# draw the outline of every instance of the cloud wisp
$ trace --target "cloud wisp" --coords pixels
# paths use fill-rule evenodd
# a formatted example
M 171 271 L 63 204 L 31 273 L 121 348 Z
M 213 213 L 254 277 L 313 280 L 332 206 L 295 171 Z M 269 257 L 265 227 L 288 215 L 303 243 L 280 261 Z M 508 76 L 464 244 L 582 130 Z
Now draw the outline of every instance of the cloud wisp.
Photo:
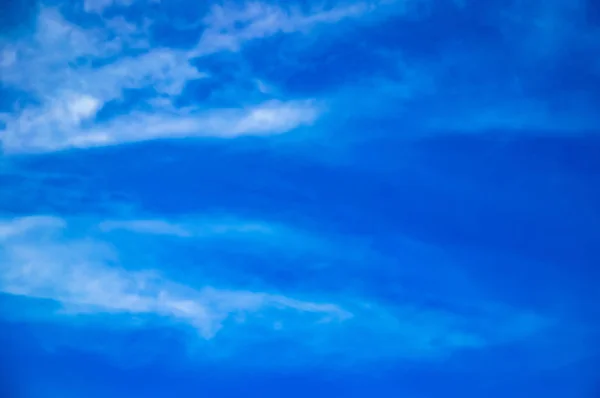
M 314 353 L 342 355 L 353 358 L 403 357 L 417 359 L 431 359 L 464 349 L 479 349 L 503 342 L 525 338 L 542 330 L 548 322 L 541 317 L 496 306 L 481 307 L 471 316 L 415 302 L 403 302 L 391 307 L 364 297 L 339 297 L 335 300 L 305 300 L 277 293 L 240 289 L 234 286 L 188 285 L 165 278 L 158 270 L 139 267 L 133 270 L 120 263 L 118 247 L 109 240 L 102 240 L 74 227 L 79 224 L 48 216 L 40 216 L 1 221 L 0 226 L 0 291 L 6 294 L 33 299 L 52 300 L 63 308 L 53 315 L 57 320 L 94 314 L 158 317 L 194 328 L 203 339 L 218 339 L 222 329 L 228 337 L 237 336 L 238 344 L 243 347 L 245 324 L 249 322 L 264 329 L 263 338 L 268 340 L 271 333 L 281 333 L 283 327 L 287 336 L 302 346 L 309 346 Z M 192 233 L 175 224 L 157 220 L 122 222 L 108 221 L 97 224 L 104 233 L 124 228 L 134 233 L 168 235 L 177 238 L 188 238 Z M 240 224 L 237 228 L 231 225 L 225 229 L 264 234 L 263 229 L 250 229 Z M 220 234 L 224 228 L 198 228 L 195 235 L 201 239 L 201 231 Z M 325 293 L 307 292 L 304 297 L 332 297 Z
M 198 16 L 195 24 L 203 28 L 194 45 L 188 48 L 156 44 L 153 39 L 154 17 L 145 17 L 135 22 L 120 14 L 135 2 L 133 1 L 85 1 L 82 7 L 74 7 L 76 12 L 82 12 L 93 22 L 79 23 L 77 18 L 67 17 L 72 10 L 65 5 L 41 5 L 32 32 L 12 41 L 0 40 L 3 49 L 0 67 L 0 84 L 21 93 L 19 100 L 0 114 L 3 131 L 1 138 L 3 151 L 7 153 L 31 153 L 110 145 L 163 138 L 202 137 L 233 138 L 246 135 L 259 136 L 287 133 L 299 127 L 313 125 L 325 110 L 323 102 L 311 97 L 301 98 L 282 95 L 275 89 L 266 90 L 268 83 L 251 76 L 243 78 L 256 83 L 257 96 L 249 96 L 233 91 L 227 95 L 235 99 L 233 106 L 211 103 L 185 90 L 191 84 L 215 78 L 199 66 L 200 60 L 218 53 L 238 53 L 248 43 L 279 35 L 308 34 L 315 29 L 373 15 L 387 17 L 411 12 L 412 4 L 384 0 L 342 3 L 329 7 L 302 7 L 295 3 L 284 6 L 263 2 L 227 3 L 210 7 L 206 14 Z M 110 105 L 124 102 L 127 92 L 139 92 L 141 97 L 134 109 L 109 114 Z M 105 10 L 116 9 L 116 14 L 105 15 Z M 232 87 L 245 82 L 228 82 Z M 182 98 L 187 105 L 181 106 Z
M 101 231 L 108 232 L 121 230 L 136 233 L 171 236 L 183 238 L 186 237 L 195 237 L 199 238 L 232 234 L 258 234 L 271 235 L 275 233 L 277 228 L 271 225 L 264 223 L 241 222 L 234 220 L 208 221 L 196 223 L 181 224 L 162 220 L 148 219 L 136 219 L 134 220 L 109 220 L 101 222 L 98 227 Z
M 390 7 L 396 2 L 392 1 L 362 1 L 341 5 L 328 9 L 315 8 L 308 12 L 304 12 L 297 6 L 283 7 L 265 2 L 247 2 L 238 7 L 231 4 L 212 6 L 209 12 L 203 19 L 203 24 L 206 28 L 193 52 L 198 55 L 204 55 L 220 51 L 239 51 L 244 43 L 273 36 L 280 33 L 307 32 L 311 29 L 320 25 L 334 24 L 349 19 L 363 17 L 382 8 Z M 400 8 L 405 11 L 404 7 Z
M 245 135 L 263 135 L 284 133 L 304 125 L 311 125 L 319 116 L 320 108 L 313 100 L 268 98 L 263 101 L 253 101 L 236 108 L 222 107 L 208 107 L 200 102 L 194 102 L 192 106 L 182 107 L 174 105 L 188 83 L 207 78 L 206 74 L 193 65 L 196 50 L 188 51 L 166 47 L 156 47 L 150 44 L 148 22 L 137 25 L 122 18 L 103 19 L 99 26 L 85 27 L 66 19 L 57 8 L 41 7 L 33 34 L 14 42 L 4 43 L 0 75 L 1 83 L 26 93 L 33 99 L 24 103 L 15 103 L 12 109 L 0 115 L 5 127 L 1 138 L 4 152 L 45 152 L 77 147 L 113 145 L 119 143 L 161 138 L 197 136 L 211 136 L 229 138 Z M 147 108 L 125 115 L 114 115 L 104 123 L 97 118 L 98 113 L 109 102 L 122 100 L 125 90 L 151 89 L 154 93 L 147 101 Z
M 161 277 L 157 271 L 129 271 L 117 265 L 118 257 L 110 245 L 83 239 L 60 239 L 61 232 L 66 226 L 63 220 L 46 217 L 35 217 L 0 223 L 2 256 L 1 291 L 9 294 L 58 301 L 69 314 L 102 313 L 155 314 L 182 321 L 196 328 L 204 338 L 213 338 L 227 318 L 264 311 L 268 308 L 314 314 L 319 319 L 336 319 L 341 321 L 352 316 L 349 312 L 334 304 L 303 301 L 279 295 L 259 292 L 213 288 L 209 286 L 194 288 L 169 281 Z M 165 231 L 165 224 L 155 223 L 136 223 L 135 228 L 160 230 L 173 234 L 173 230 Z
M 561 134 L 598 128 L 594 95 L 572 78 L 561 78 L 565 86 L 555 95 L 546 95 L 557 71 L 544 65 L 564 65 L 567 52 L 590 53 L 599 47 L 595 28 L 585 21 L 586 7 L 580 1 L 568 6 L 559 1 L 503 8 L 498 17 L 481 16 L 494 32 L 480 42 L 469 37 L 464 47 L 454 48 L 461 34 L 469 35 L 469 5 L 439 5 L 465 22 L 465 28 L 446 32 L 451 39 L 422 44 L 432 52 L 426 56 L 413 45 L 420 40 L 420 24 L 438 24 L 437 7 L 425 1 L 364 0 L 335 2 L 329 7 L 300 2 L 279 4 L 263 1 L 214 4 L 194 13 L 186 27 L 150 12 L 133 19 L 127 12 L 141 4 L 127 0 L 89 0 L 76 4 L 41 5 L 32 31 L 14 40 L 0 39 L 0 84 L 18 93 L 19 100 L 0 112 L 1 139 L 4 153 L 41 152 L 109 145 L 165 138 L 265 136 L 282 134 L 319 123 L 338 123 L 353 115 L 358 119 L 396 117 L 395 122 L 411 130 L 438 133 L 445 131 L 550 130 Z M 490 68 L 504 45 L 514 56 L 509 71 L 496 71 L 504 83 L 499 86 L 483 70 Z M 597 66 L 583 63 L 569 67 L 569 75 L 584 74 L 591 83 L 598 79 Z M 217 69 L 227 69 L 224 79 L 203 68 L 225 53 L 231 58 Z M 187 33 L 186 46 L 169 44 L 170 34 L 180 31 Z M 165 43 L 156 40 L 156 26 L 169 20 Z M 416 29 L 414 44 L 395 31 Z M 317 59 L 316 41 L 332 48 Z M 390 36 L 377 26 L 394 22 L 394 35 Z M 139 95 L 133 106 L 124 106 L 131 91 Z M 341 28 L 343 40 L 330 33 L 333 26 Z M 244 51 L 258 42 L 258 53 Z M 322 122 L 325 109 L 335 115 Z M 347 42 L 358 43 L 348 55 Z M 531 42 L 544 44 L 534 53 Z M 528 72 L 543 67 L 538 76 Z M 194 84 L 205 87 L 194 91 Z M 344 87 L 326 87 L 342 83 Z M 305 87 L 319 87 L 315 92 Z

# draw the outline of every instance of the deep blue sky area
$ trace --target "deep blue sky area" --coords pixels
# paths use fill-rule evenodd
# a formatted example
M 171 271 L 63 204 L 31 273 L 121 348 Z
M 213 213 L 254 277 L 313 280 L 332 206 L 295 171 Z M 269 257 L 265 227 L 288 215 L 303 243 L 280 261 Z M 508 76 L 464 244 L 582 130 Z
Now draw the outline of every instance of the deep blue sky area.
M 241 397 L 600 398 L 600 7 L 592 0 L 330 0 L 173 1 L 159 0 L 1 0 L 0 23 L 0 398 Z

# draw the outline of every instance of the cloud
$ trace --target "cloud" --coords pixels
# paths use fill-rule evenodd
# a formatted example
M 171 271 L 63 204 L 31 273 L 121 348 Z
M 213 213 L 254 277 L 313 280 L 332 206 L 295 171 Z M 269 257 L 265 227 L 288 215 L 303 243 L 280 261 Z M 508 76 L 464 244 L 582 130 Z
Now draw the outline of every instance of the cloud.
M 6 118 L 7 130 L 1 138 L 5 152 L 42 152 L 73 148 L 84 148 L 163 138 L 208 137 L 233 138 L 246 135 L 260 136 L 285 133 L 300 126 L 308 126 L 314 123 L 320 112 L 319 107 L 309 101 L 268 101 L 257 105 L 239 109 L 215 109 L 199 113 L 186 110 L 143 112 L 135 112 L 103 124 L 82 127 L 83 115 L 77 108 L 81 102 L 94 103 L 94 100 L 87 98 L 75 98 L 71 102 L 54 104 L 48 109 L 29 109 L 21 113 L 18 119 Z M 88 115 L 92 111 L 88 108 Z
M 100 223 L 99 227 L 102 231 L 109 232 L 117 230 L 125 230 L 140 233 L 145 233 L 157 235 L 167 235 L 181 237 L 190 237 L 191 233 L 184 227 L 179 225 L 160 220 L 130 220 L 126 221 L 105 221 Z
M 250 97 L 225 91 L 228 96 L 234 95 L 236 107 L 228 107 L 195 98 L 184 90 L 192 82 L 213 77 L 198 68 L 198 59 L 217 52 L 240 50 L 245 43 L 279 34 L 308 33 L 314 28 L 377 14 L 406 13 L 411 8 L 402 2 L 384 0 L 337 3 L 330 7 L 302 7 L 298 4 L 277 5 L 265 2 L 226 3 L 212 6 L 206 14 L 197 16 L 198 24 L 203 28 L 196 45 L 189 49 L 157 46 L 152 42 L 155 19 L 145 16 L 130 21 L 124 15 L 105 16 L 104 10 L 113 6 L 126 7 L 134 3 L 128 0 L 87 0 L 82 3 L 84 12 L 102 14 L 102 18 L 93 18 L 81 24 L 68 17 L 67 6 L 41 6 L 33 32 L 16 40 L 2 42 L 3 56 L 0 65 L 0 82 L 7 87 L 18 89 L 27 96 L 27 101 L 16 102 L 10 111 L 0 115 L 4 130 L 0 138 L 4 151 L 8 153 L 53 151 L 65 149 L 109 145 L 162 138 L 201 137 L 207 136 L 231 138 L 247 135 L 265 135 L 286 133 L 302 126 L 309 126 L 316 122 L 324 109 L 323 104 L 308 98 L 283 98 L 278 90 L 265 81 L 259 84 L 260 98 Z M 122 103 L 126 90 L 147 90 L 131 112 L 110 111 L 108 105 Z M 187 106 L 178 105 L 183 97 Z
M 196 329 L 203 339 L 217 339 L 224 333 L 227 344 L 240 348 L 255 341 L 283 336 L 298 346 L 310 348 L 313 353 L 360 358 L 400 357 L 418 359 L 432 359 L 465 349 L 479 349 L 536 335 L 547 326 L 547 320 L 538 315 L 486 303 L 474 307 L 470 314 L 458 312 L 414 301 L 401 301 L 392 306 L 379 304 L 372 298 L 342 296 L 334 300 L 306 300 L 275 293 L 223 286 L 184 284 L 165 278 L 159 269 L 146 269 L 138 264 L 134 270 L 119 262 L 119 246 L 106 237 L 96 236 L 81 228 L 81 223 L 45 216 L 3 220 L 0 224 L 0 292 L 31 299 L 47 299 L 60 304 L 62 309 L 51 316 L 58 322 L 75 316 L 80 320 L 91 315 L 138 317 L 158 317 Z M 96 223 L 108 231 L 122 227 L 134 232 L 187 236 L 189 232 L 167 221 L 139 221 L 121 222 L 111 221 Z M 243 327 L 247 325 L 259 326 L 260 333 L 256 335 L 250 330 Z M 34 316 L 35 311 L 19 311 L 22 317 Z M 114 317 L 112 322 L 123 322 L 123 317 Z M 172 261 L 177 261 L 177 253 L 172 253 Z M 302 296 L 315 297 L 315 291 Z
M 188 237 L 203 237 L 220 236 L 234 234 L 261 234 L 270 235 L 274 233 L 276 228 L 265 223 L 261 223 L 241 222 L 233 220 L 219 220 L 181 224 L 162 220 L 146 219 L 138 219 L 136 220 L 114 220 L 104 221 L 99 224 L 99 229 L 105 232 L 122 230 L 137 233 L 156 235 L 164 235 L 187 238 Z
M 30 216 L 8 221 L 4 220 L 0 221 L 0 239 L 5 240 L 15 237 L 21 236 L 31 231 L 48 230 L 60 230 L 66 226 L 65 222 L 59 218 L 48 216 Z
M 302 12 L 299 7 L 293 5 L 286 8 L 262 2 L 245 2 L 240 5 L 229 3 L 225 5 L 214 5 L 203 21 L 206 28 L 194 52 L 197 56 L 219 51 L 238 51 L 245 42 L 272 36 L 279 33 L 289 33 L 308 30 L 319 24 L 332 24 L 346 19 L 359 17 L 389 2 L 381 1 L 373 2 L 358 2 L 326 9 L 314 9 L 309 12 Z
M 17 88 L 34 99 L 23 106 L 16 102 L 11 111 L 0 115 L 5 128 L 1 138 L 5 152 L 36 152 L 53 151 L 67 148 L 109 145 L 141 140 L 195 136 L 212 136 L 230 138 L 246 135 L 264 135 L 285 133 L 299 126 L 312 124 L 319 117 L 320 109 L 313 101 L 269 98 L 261 102 L 241 100 L 243 106 L 236 108 L 211 107 L 192 101 L 190 106 L 183 108 L 174 105 L 189 82 L 210 77 L 193 66 L 195 52 L 165 47 L 153 47 L 150 43 L 150 27 L 153 23 L 148 20 L 135 24 L 120 17 L 105 19 L 99 24 L 84 27 L 66 19 L 57 8 L 41 7 L 35 30 L 31 36 L 3 44 L 3 57 L 0 66 L 0 81 L 8 87 Z M 103 122 L 95 117 L 108 102 L 121 100 L 126 89 L 152 89 L 153 94 L 140 101 L 145 102 L 144 110 L 124 115 L 112 114 Z
M 165 138 L 206 137 L 234 138 L 246 135 L 282 134 L 320 121 L 325 105 L 336 114 L 326 122 L 346 120 L 349 113 L 362 120 L 404 113 L 396 122 L 411 130 L 554 129 L 563 132 L 597 128 L 594 97 L 570 78 L 558 78 L 545 66 L 538 76 L 533 76 L 534 64 L 561 65 L 568 52 L 593 53 L 598 46 L 594 29 L 585 20 L 585 6 L 580 2 L 536 2 L 505 7 L 494 16 L 471 14 L 469 5 L 451 9 L 459 18 L 483 17 L 498 35 L 479 35 L 470 28 L 456 30 L 439 18 L 427 2 L 386 0 L 335 2 L 328 7 L 295 2 L 282 4 L 258 1 L 228 2 L 212 5 L 204 15 L 190 10 L 191 28 L 169 20 L 170 16 L 148 14 L 128 19 L 125 8 L 133 4 L 131 0 L 86 0 L 77 4 L 41 5 L 33 31 L 15 40 L 0 39 L 0 84 L 24 95 L 0 116 L 3 129 L 0 139 L 5 152 L 42 152 Z M 243 72 L 226 82 L 202 69 L 202 61 L 228 51 Z M 241 51 L 249 43 L 284 34 L 294 39 L 281 45 L 266 46 L 269 61 L 250 68 L 252 56 Z M 491 37 L 504 37 L 512 54 L 530 53 L 534 42 L 538 56 L 514 56 L 512 67 L 490 72 L 496 66 L 494 48 L 500 44 Z M 416 46 L 411 34 L 388 35 L 392 32 L 416 28 L 419 23 L 440 26 L 436 35 L 448 34 L 449 40 L 426 39 Z M 184 31 L 189 47 L 157 45 L 155 27 L 166 20 L 171 32 Z M 338 40 L 321 40 L 324 28 L 361 20 L 360 29 L 344 31 Z M 198 95 L 190 86 L 202 80 L 220 84 L 219 95 Z M 598 77 L 592 65 L 578 66 L 570 62 L 567 69 L 578 67 L 569 76 L 588 75 L 591 82 Z M 545 84 L 539 76 L 547 76 L 549 81 L 574 86 L 554 96 L 544 94 L 557 84 Z M 311 52 L 316 39 L 332 48 L 318 58 Z M 133 106 L 123 106 L 128 89 L 140 93 Z M 297 44 L 296 39 L 309 42 L 287 50 L 287 43 Z M 256 88 L 236 90 L 251 81 Z M 338 84 L 344 86 L 336 93 L 326 92 Z M 255 57 L 266 59 L 262 46 Z M 344 43 L 357 42 L 350 52 Z M 450 43 L 466 42 L 458 48 Z M 315 102 L 316 94 L 326 97 Z
M 48 217 L 33 217 L 3 222 L 0 226 L 0 263 L 0 290 L 4 293 L 33 298 L 50 299 L 61 303 L 67 313 L 71 315 L 93 313 L 159 315 L 186 323 L 197 329 L 204 338 L 213 338 L 228 318 L 270 310 L 288 311 L 311 314 L 317 319 L 342 320 L 351 317 L 351 313 L 335 304 L 304 301 L 280 295 L 258 292 L 215 288 L 208 286 L 197 288 L 182 285 L 165 279 L 156 271 L 129 271 L 117 265 L 118 257 L 110 245 L 97 241 L 61 236 L 60 231 L 65 225 L 61 220 Z M 53 229 L 58 235 L 43 239 L 28 239 L 28 231 Z M 157 225 L 164 229 L 164 224 L 139 224 L 157 231 Z
M 128 6 L 132 4 L 134 0 L 84 0 L 84 11 L 91 13 L 102 13 L 106 9 L 114 5 L 121 6 Z

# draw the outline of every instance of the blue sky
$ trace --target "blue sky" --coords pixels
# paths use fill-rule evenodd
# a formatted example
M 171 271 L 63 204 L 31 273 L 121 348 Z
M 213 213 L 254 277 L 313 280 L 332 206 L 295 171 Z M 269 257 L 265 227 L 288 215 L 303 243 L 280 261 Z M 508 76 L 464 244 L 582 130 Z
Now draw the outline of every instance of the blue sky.
M 322 0 L 193 2 L 185 0 L 2 1 L 0 21 L 0 308 L 0 396 L 25 398 L 238 396 L 265 397 L 557 397 L 590 398 L 600 391 L 600 309 L 600 134 L 600 7 L 589 0 L 474 1 L 470 0 Z

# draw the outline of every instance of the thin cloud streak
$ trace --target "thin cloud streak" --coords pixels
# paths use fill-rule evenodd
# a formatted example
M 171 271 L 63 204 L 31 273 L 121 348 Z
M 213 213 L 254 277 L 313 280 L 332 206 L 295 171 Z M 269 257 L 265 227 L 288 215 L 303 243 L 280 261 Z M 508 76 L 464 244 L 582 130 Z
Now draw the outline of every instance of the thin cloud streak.
M 321 111 L 315 101 L 271 98 L 259 103 L 253 102 L 238 108 L 217 108 L 207 109 L 199 104 L 184 108 L 174 106 L 174 102 L 189 82 L 204 79 L 208 76 L 192 65 L 195 53 L 168 48 L 150 48 L 147 27 L 130 23 L 115 18 L 96 28 L 85 28 L 65 19 L 57 9 L 41 7 L 34 35 L 6 45 L 0 71 L 1 83 L 32 94 L 40 102 L 36 104 L 15 105 L 13 110 L 0 115 L 0 120 L 5 126 L 1 139 L 4 151 L 8 153 L 23 152 L 41 152 L 109 145 L 160 138 L 201 137 L 206 136 L 233 138 L 245 135 L 264 135 L 285 133 L 300 126 L 314 124 Z M 97 120 L 96 115 L 108 102 L 121 99 L 125 90 L 149 88 L 156 94 L 146 102 L 152 110 L 125 115 L 114 115 L 105 122 Z M 136 47 L 139 54 L 126 52 Z
M 196 328 L 205 339 L 214 338 L 226 318 L 261 312 L 270 308 L 314 314 L 318 318 L 343 320 L 351 317 L 351 313 L 334 304 L 303 301 L 279 295 L 239 290 L 218 289 L 209 286 L 194 288 L 166 280 L 155 271 L 129 271 L 115 264 L 117 257 L 110 245 L 92 240 L 64 239 L 59 236 L 44 240 L 28 240 L 26 232 L 30 229 L 64 227 L 56 219 L 40 218 L 21 219 L 3 223 L 3 230 L 11 231 L 2 235 L 0 243 L 2 262 L 0 280 L 0 289 L 3 293 L 34 298 L 50 299 L 61 303 L 69 314 L 104 313 L 154 314 L 180 320 Z
M 203 339 L 215 339 L 225 328 L 229 337 L 238 335 L 239 343 L 243 345 L 244 323 L 260 324 L 267 334 L 280 332 L 282 324 L 289 336 L 304 340 L 304 344 L 323 354 L 341 353 L 349 358 L 369 358 L 402 357 L 425 360 L 434 359 L 459 350 L 481 348 L 534 335 L 547 328 L 547 320 L 540 316 L 495 305 L 481 306 L 475 315 L 463 315 L 413 302 L 404 302 L 392 307 L 380 305 L 365 298 L 344 297 L 341 304 L 324 300 L 304 300 L 280 294 L 206 285 L 192 286 L 166 279 L 158 270 L 137 266 L 136 270 L 129 269 L 119 261 L 118 245 L 94 237 L 84 238 L 66 220 L 42 216 L 2 221 L 0 233 L 0 292 L 32 299 L 46 299 L 59 303 L 62 309 L 55 317 L 84 316 L 94 314 L 141 316 L 158 316 L 194 328 Z M 165 234 L 188 239 L 187 232 L 166 221 L 146 221 L 121 222 L 110 221 L 95 223 L 107 232 L 122 227 L 134 233 Z

